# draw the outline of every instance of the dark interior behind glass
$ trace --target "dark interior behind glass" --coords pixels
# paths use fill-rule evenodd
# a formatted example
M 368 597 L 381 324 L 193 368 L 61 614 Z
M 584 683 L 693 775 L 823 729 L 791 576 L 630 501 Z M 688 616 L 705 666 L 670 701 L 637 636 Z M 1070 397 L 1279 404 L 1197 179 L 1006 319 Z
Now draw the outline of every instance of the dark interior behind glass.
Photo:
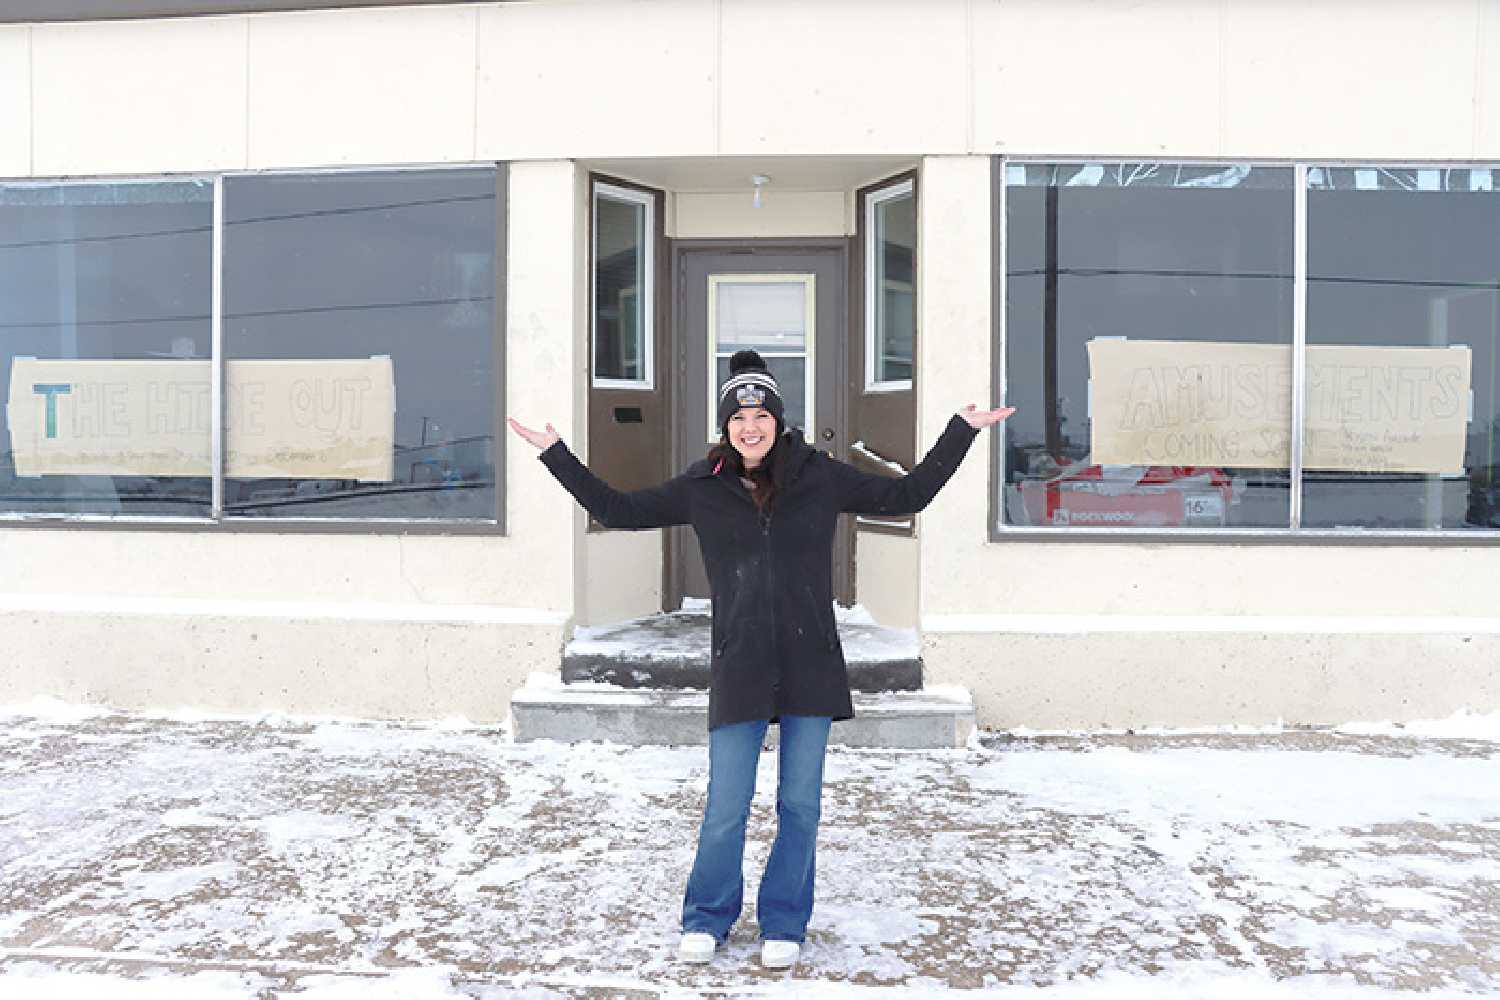
M 350 359 L 390 357 L 395 379 L 394 479 L 380 483 L 341 479 L 269 478 L 225 479 L 225 513 L 240 516 L 447 518 L 496 517 L 495 396 L 496 169 L 471 169 L 227 178 L 225 182 L 224 345 L 226 359 Z
M 213 184 L 206 181 L 0 184 L 0 388 L 12 406 L 44 406 L 47 401 L 36 385 L 13 385 L 14 358 L 124 361 L 208 359 L 211 335 Z M 0 512 L 206 517 L 210 511 L 210 476 L 15 474 L 12 427 L 0 407 Z M 94 386 L 78 384 L 55 396 L 55 434 L 92 433 L 101 417 Z M 108 429 L 112 452 L 126 456 L 134 430 L 114 419 Z M 210 437 L 206 405 L 193 414 L 193 433 L 201 427 L 202 455 L 206 470 Z
M 1005 425 L 1003 519 L 1006 524 L 1126 527 L 1286 528 L 1289 523 L 1289 478 L 1285 469 L 1246 469 L 1230 467 L 1102 467 L 1091 462 L 1087 342 L 1096 337 L 1290 345 L 1293 315 L 1293 199 L 1291 170 L 1254 168 L 1229 186 L 1174 186 L 1175 172 L 1152 165 L 1153 173 L 1132 184 L 1112 167 L 1056 167 L 1041 176 L 1030 166 L 1026 184 L 1006 187 L 1006 301 L 1005 306 L 1006 402 L 1019 408 Z M 1085 493 L 1094 499 L 1087 521 L 1068 514 L 1068 497 Z

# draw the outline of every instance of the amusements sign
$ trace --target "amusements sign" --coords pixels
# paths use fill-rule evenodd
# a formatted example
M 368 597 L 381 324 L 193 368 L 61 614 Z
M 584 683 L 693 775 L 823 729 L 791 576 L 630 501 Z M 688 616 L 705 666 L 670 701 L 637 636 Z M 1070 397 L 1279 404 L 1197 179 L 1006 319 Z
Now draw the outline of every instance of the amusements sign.
M 1291 347 L 1283 345 L 1126 340 L 1092 339 L 1088 347 L 1092 400 L 1092 461 L 1097 464 L 1199 466 L 1284 469 L 1290 466 Z M 1311 470 L 1453 473 L 1462 471 L 1473 355 L 1467 347 L 1417 347 L 1311 346 L 1306 348 L 1307 400 L 1305 418 L 1304 467 Z
M 208 360 L 57 360 L 17 358 L 13 361 L 6 408 L 17 475 L 207 476 L 211 474 L 210 364 Z M 303 478 L 390 481 L 394 464 L 394 379 L 391 358 L 323 360 L 235 360 L 224 363 L 225 476 L 237 478 Z

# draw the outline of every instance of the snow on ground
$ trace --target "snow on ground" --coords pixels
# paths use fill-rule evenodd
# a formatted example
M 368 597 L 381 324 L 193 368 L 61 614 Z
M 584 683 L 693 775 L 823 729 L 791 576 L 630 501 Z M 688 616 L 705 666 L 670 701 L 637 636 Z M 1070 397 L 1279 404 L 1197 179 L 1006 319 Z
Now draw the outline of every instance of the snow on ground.
M 1360 726 L 1346 733 L 1012 736 L 949 752 L 832 750 L 828 764 L 817 904 L 802 964 L 792 975 L 760 970 L 751 911 L 710 967 L 686 969 L 672 961 L 679 906 L 706 783 L 704 750 L 514 743 L 499 729 L 284 719 L 142 718 L 36 703 L 0 712 L 0 997 L 97 1000 L 580 997 L 800 996 L 835 1000 L 951 993 L 1050 1000 L 1204 997 L 1265 1000 L 1495 994 L 1500 975 L 1500 745 L 1476 739 L 1488 721 L 1431 727 L 1446 738 L 1411 738 L 1422 727 Z M 766 754 L 751 824 L 746 893 L 751 901 L 774 827 L 774 754 Z

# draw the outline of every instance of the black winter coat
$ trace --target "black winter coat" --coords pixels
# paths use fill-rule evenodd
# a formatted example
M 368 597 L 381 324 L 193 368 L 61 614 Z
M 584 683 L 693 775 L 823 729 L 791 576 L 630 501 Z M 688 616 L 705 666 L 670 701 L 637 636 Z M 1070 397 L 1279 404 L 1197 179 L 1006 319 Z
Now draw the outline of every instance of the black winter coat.
M 630 492 L 614 490 L 594 475 L 559 441 L 539 455 L 549 470 L 595 519 L 609 528 L 644 529 L 691 523 L 699 540 L 712 594 L 712 636 L 709 729 L 750 720 L 776 720 L 781 714 L 851 718 L 853 711 L 845 662 L 835 626 L 831 579 L 832 545 L 838 514 L 907 515 L 923 510 L 956 469 L 978 432 L 956 414 L 925 458 L 906 475 L 896 479 L 864 473 L 807 445 L 798 431 L 785 433 L 772 452 L 780 490 L 770 515 L 762 517 L 728 461 L 718 470 L 705 458 L 659 487 Z

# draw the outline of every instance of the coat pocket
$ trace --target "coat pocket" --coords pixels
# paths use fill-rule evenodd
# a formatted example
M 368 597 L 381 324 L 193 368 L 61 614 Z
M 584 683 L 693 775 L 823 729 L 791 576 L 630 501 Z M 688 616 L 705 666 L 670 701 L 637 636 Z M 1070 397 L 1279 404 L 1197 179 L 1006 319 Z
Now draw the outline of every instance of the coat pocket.
M 825 605 L 817 600 L 810 585 L 804 585 L 804 590 L 806 601 L 818 630 L 828 650 L 834 650 L 838 645 L 837 631 L 831 603 Z

